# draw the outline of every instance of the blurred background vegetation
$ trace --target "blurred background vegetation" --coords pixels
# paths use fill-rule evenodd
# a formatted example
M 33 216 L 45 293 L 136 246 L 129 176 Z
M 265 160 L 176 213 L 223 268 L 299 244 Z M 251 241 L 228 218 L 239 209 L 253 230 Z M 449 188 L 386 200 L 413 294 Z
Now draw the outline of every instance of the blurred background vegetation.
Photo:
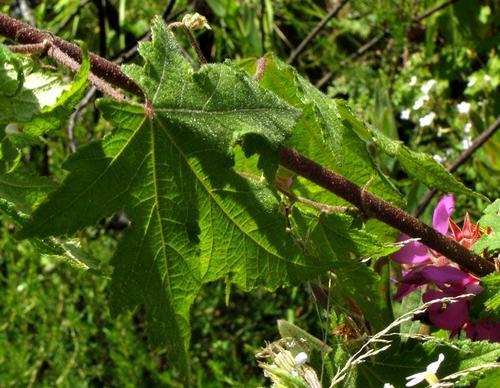
M 271 51 L 296 66 L 298 70 L 331 97 L 346 99 L 357 114 L 392 138 L 401 139 L 413 149 L 430 153 L 447 167 L 500 114 L 500 57 L 500 5 L 497 1 L 455 0 L 331 0 L 317 1 L 269 0 L 144 1 L 134 0 L 0 0 L 1 11 L 69 40 L 84 40 L 94 52 L 119 62 L 141 62 L 135 50 L 137 41 L 147 38 L 150 20 L 159 13 L 168 21 L 179 20 L 186 13 L 198 12 L 206 16 L 213 30 L 197 31 L 196 36 L 208 62 L 259 56 Z M 91 273 L 82 273 L 50 257 L 41 257 L 30 244 L 12 239 L 14 228 L 8 218 L 1 216 L 0 253 L 0 386 L 175 386 L 176 376 L 169 368 L 163 351 L 149 349 L 145 332 L 143 310 L 111 319 L 107 305 L 107 278 Z M 264 290 L 247 295 L 232 289 L 226 305 L 227 289 L 221 281 L 205 288 L 195 304 L 193 313 L 192 364 L 198 386 L 256 386 L 264 384 L 264 378 L 255 361 L 253 353 L 266 342 L 278 338 L 276 319 L 286 319 L 319 336 L 322 322 L 307 284 L 270 294 Z M 62 177 L 61 163 L 74 147 L 103 136 L 109 129 L 96 112 L 91 102 L 100 95 L 93 93 L 69 123 L 75 140 L 68 139 L 69 131 L 63 130 L 46 138 L 44 146 L 33 146 L 23 151 L 23 156 L 39 174 Z M 500 134 L 496 133 L 456 174 L 470 187 L 493 199 L 500 196 Z M 124 225 L 118 216 L 81 232 L 89 250 L 102 260 L 105 269 Z M 387 175 L 396 178 L 411 211 L 415 209 L 426 188 L 408 181 L 396 163 L 383 159 Z M 467 209 L 475 220 L 486 205 L 480 199 L 461 197 L 457 199 L 459 218 Z M 323 19 L 322 29 L 298 52 L 300 44 Z M 179 34 L 188 55 L 194 55 L 183 35 Z M 340 9 L 333 18 L 326 18 L 336 6 Z M 430 205 L 422 217 L 429 222 Z

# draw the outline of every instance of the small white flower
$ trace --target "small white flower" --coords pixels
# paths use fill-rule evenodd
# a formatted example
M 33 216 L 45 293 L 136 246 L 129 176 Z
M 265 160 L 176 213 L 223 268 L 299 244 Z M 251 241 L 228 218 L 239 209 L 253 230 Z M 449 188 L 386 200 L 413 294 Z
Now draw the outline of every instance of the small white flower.
M 417 82 L 417 78 L 416 76 L 412 76 L 409 83 L 409 86 L 415 86 Z
M 491 81 L 491 77 L 489 75 L 485 75 L 484 77 L 484 81 L 486 82 L 490 82 Z
M 20 132 L 19 129 L 19 125 L 16 123 L 11 123 L 7 125 L 4 130 L 6 134 L 17 134 Z
M 195 14 L 187 14 L 183 17 L 182 22 L 186 27 L 187 28 L 191 30 L 199 30 L 205 28 L 211 30 L 211 26 L 208 23 L 206 17 L 198 13 L 193 13 Z
M 471 87 L 475 84 L 477 80 L 475 76 L 474 76 L 470 77 L 470 78 L 467 84 L 467 87 Z
M 429 94 L 430 90 L 437 84 L 437 81 L 433 79 L 430 80 L 426 82 L 421 86 L 421 90 L 425 95 Z
M 18 292 L 22 292 L 26 289 L 27 285 L 26 283 L 22 283 L 20 284 L 16 287 L 16 291 Z
M 395 388 L 392 384 L 388 383 L 385 383 L 383 387 L 384 388 Z
M 429 96 L 427 95 L 423 95 L 415 101 L 414 105 L 412 107 L 413 110 L 417 110 L 421 108 L 424 104 L 424 102 L 429 100 Z
M 464 133 L 468 134 L 468 132 L 469 134 L 472 128 L 472 123 L 468 122 L 467 122 L 464 128 Z
M 462 140 L 461 145 L 463 150 L 464 149 L 468 149 L 472 144 L 472 138 L 469 136 L 465 136 Z
M 411 109 L 410 111 L 409 107 L 408 109 L 404 109 L 404 110 L 400 112 L 400 118 L 403 120 L 409 120 L 410 116 Z
M 424 116 L 419 119 L 419 125 L 422 127 L 430 126 L 433 122 L 436 116 L 437 115 L 433 112 L 430 112 L 430 113 Z
M 463 101 L 457 105 L 458 112 L 462 114 L 468 114 L 470 110 L 470 103 Z
M 437 162 L 442 164 L 443 163 L 445 159 L 441 155 L 435 154 L 434 156 L 433 154 L 433 159 Z
M 301 366 L 305 364 L 306 363 L 308 359 L 308 355 L 304 352 L 300 352 L 295 356 L 294 361 L 297 366 Z
M 430 384 L 435 384 L 439 382 L 439 380 L 436 375 L 437 370 L 444 359 L 444 356 L 441 352 L 438 357 L 438 360 L 432 363 L 427 366 L 426 371 L 422 372 L 406 377 L 407 380 L 411 380 L 406 383 L 406 387 L 414 386 L 425 380 Z

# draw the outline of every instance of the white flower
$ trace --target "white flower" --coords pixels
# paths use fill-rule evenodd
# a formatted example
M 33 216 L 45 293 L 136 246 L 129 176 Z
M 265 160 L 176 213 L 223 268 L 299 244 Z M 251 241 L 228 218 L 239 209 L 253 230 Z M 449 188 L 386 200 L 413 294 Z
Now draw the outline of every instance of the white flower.
M 425 95 L 429 94 L 430 90 L 437 84 L 437 81 L 433 79 L 430 80 L 426 82 L 421 86 L 421 90 Z
M 295 364 L 298 366 L 304 365 L 307 361 L 308 360 L 308 356 L 305 352 L 301 352 L 297 354 L 294 359 Z
M 484 77 L 484 81 L 486 82 L 490 82 L 491 81 L 491 77 L 489 75 L 485 75 Z
M 430 113 L 424 116 L 419 119 L 419 125 L 422 127 L 430 126 L 433 122 L 436 116 L 437 115 L 433 112 L 430 112 Z
M 414 386 L 425 380 L 430 384 L 435 384 L 439 382 L 438 377 L 437 379 L 436 373 L 440 365 L 444 359 L 444 356 L 441 352 L 438 357 L 438 360 L 432 363 L 427 366 L 426 371 L 422 372 L 406 377 L 407 380 L 411 380 L 406 383 L 406 387 Z
M 392 384 L 388 383 L 385 383 L 383 387 L 384 388 L 395 388 Z
M 400 118 L 403 120 L 409 120 L 410 116 L 410 114 L 411 110 L 409 109 L 404 109 L 404 110 L 400 112 Z
M 463 101 L 457 105 L 458 112 L 462 114 L 468 114 L 470 110 L 470 103 Z
M 472 123 L 468 122 L 467 122 L 464 128 L 464 133 L 468 134 L 468 132 L 469 134 L 472 128 Z
M 465 136 L 462 140 L 461 147 L 462 145 L 462 149 L 468 149 L 472 144 L 472 138 L 469 136 Z
M 444 161 L 445 160 L 441 155 L 435 154 L 434 156 L 433 154 L 433 159 L 437 162 L 442 164 Z
M 191 30 L 199 30 L 205 28 L 211 30 L 211 26 L 208 23 L 206 17 L 203 16 L 198 13 L 193 13 L 195 14 L 187 14 L 183 17 L 182 22 L 186 27 L 187 28 Z
M 475 84 L 477 80 L 475 76 L 474 76 L 470 77 L 470 78 L 467 84 L 467 87 L 471 87 Z
M 16 287 L 16 291 L 18 292 L 22 292 L 26 289 L 27 285 L 26 283 L 22 283 L 20 284 Z
M 417 82 L 417 78 L 416 76 L 412 76 L 409 83 L 409 86 L 415 86 Z
M 414 105 L 412 107 L 413 110 L 417 110 L 421 108 L 424 104 L 424 102 L 429 100 L 429 96 L 427 95 L 423 95 L 415 101 Z

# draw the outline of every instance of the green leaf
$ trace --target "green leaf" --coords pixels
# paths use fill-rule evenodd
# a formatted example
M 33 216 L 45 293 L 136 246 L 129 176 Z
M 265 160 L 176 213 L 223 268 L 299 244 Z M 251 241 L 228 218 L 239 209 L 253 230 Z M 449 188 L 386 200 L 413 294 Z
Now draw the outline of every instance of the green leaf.
M 26 101 L 25 104 L 19 105 L 15 105 L 12 100 L 20 91 L 24 81 L 24 74 L 22 70 L 22 64 L 19 58 L 10 51 L 7 47 L 0 43 L 0 83 L 2 87 L 0 90 L 0 124 L 2 131 L 2 137 L 4 136 L 3 127 L 15 118 L 18 112 L 14 109 L 21 107 L 23 108 L 19 113 L 28 110 L 29 100 Z
M 483 254 L 484 250 L 493 251 L 500 249 L 500 199 L 497 199 L 494 203 L 490 204 L 484 211 L 484 214 L 479 221 L 480 226 L 484 228 L 489 226 L 493 231 L 489 234 L 485 234 L 472 246 L 472 250 L 479 254 Z
M 425 185 L 429 188 L 435 188 L 447 193 L 463 194 L 474 195 L 484 199 L 483 196 L 469 189 L 460 182 L 440 164 L 434 160 L 432 156 L 428 154 L 413 151 L 407 147 L 400 141 L 392 139 L 375 129 L 370 128 L 353 115 L 348 106 L 342 101 L 338 100 L 337 103 L 338 112 L 344 121 L 351 123 L 351 128 L 357 132 L 359 136 L 368 143 L 372 142 L 383 152 L 388 155 L 397 159 L 407 174 Z
M 64 84 L 56 77 L 37 71 L 33 72 L 28 61 L 22 61 L 4 46 L 0 44 L 0 82 L 2 86 L 0 93 L 0 128 L 10 123 L 6 129 L 6 133 L 14 144 L 21 146 L 35 143 L 38 136 L 50 131 L 58 129 L 81 99 L 88 84 L 87 79 L 90 67 L 87 50 L 82 43 L 83 62 L 78 73 L 70 85 Z
M 146 107 L 122 102 L 101 101 L 98 105 L 107 119 L 115 126 L 113 132 L 101 141 L 89 144 L 70 157 L 65 166 L 71 173 L 60 188 L 34 212 L 32 221 L 21 232 L 22 236 L 72 233 L 106 215 L 122 209 L 131 221 L 131 227 L 126 231 L 112 262 L 115 268 L 112 281 L 111 309 L 114 315 L 141 303 L 146 306 L 149 330 L 153 342 L 166 346 L 169 355 L 187 376 L 189 370 L 187 351 L 190 338 L 189 309 L 201 286 L 205 283 L 227 277 L 246 291 L 260 285 L 273 289 L 280 285 L 303 280 L 329 268 L 328 258 L 320 259 L 305 254 L 287 231 L 278 196 L 263 182 L 250 180 L 234 171 L 232 150 L 235 144 L 244 144 L 249 135 L 255 149 L 275 148 L 288 137 L 299 112 L 269 92 L 261 88 L 245 74 L 226 64 L 205 65 L 195 73 L 181 54 L 172 34 L 161 20 L 153 22 L 153 41 L 140 45 L 140 52 L 146 61 L 144 67 L 130 66 L 126 70 L 142 87 L 148 99 Z
M 38 115 L 32 120 L 25 125 L 24 133 L 29 136 L 37 137 L 60 128 L 63 122 L 67 120 L 72 111 L 84 96 L 88 83 L 87 79 L 90 69 L 90 63 L 88 51 L 85 44 L 82 41 L 80 45 L 82 53 L 82 63 L 78 72 L 69 87 L 65 90 L 61 94 L 54 103 L 42 108 Z
M 28 214 L 46 197 L 48 193 L 54 189 L 56 185 L 46 177 L 36 176 L 13 173 L 11 174 L 0 174 L 0 197 L 1 197 L 15 204 L 20 211 Z
M 391 320 L 385 301 L 384 290 L 382 289 L 379 275 L 359 259 L 361 258 L 386 256 L 398 250 L 395 246 L 387 246 L 379 242 L 376 236 L 370 234 L 360 227 L 359 222 L 353 217 L 347 214 L 322 214 L 312 229 L 308 243 L 310 250 L 320 257 L 328 257 L 332 260 L 333 272 L 336 276 L 337 281 L 335 285 L 343 297 L 351 300 L 361 309 L 375 330 L 382 330 Z
M 368 185 L 367 190 L 393 203 L 401 204 L 401 198 L 397 190 L 375 166 L 369 154 L 364 141 L 360 139 L 349 121 L 344 120 L 339 111 L 337 102 L 326 96 L 318 90 L 308 81 L 299 75 L 294 68 L 271 56 L 266 56 L 266 63 L 265 70 L 259 82 L 264 87 L 274 92 L 279 96 L 294 106 L 302 110 L 302 114 L 287 145 L 291 147 L 320 164 L 340 174 L 361 186 Z M 334 197 L 323 189 L 299 180 L 299 186 L 291 186 L 297 187 L 302 195 L 321 202 L 333 204 L 344 203 L 339 199 Z M 250 73 L 254 73 L 256 66 L 255 59 L 242 60 L 239 65 Z
M 471 315 L 481 319 L 487 319 L 492 320 L 495 322 L 500 322 L 500 273 L 493 273 L 481 278 L 480 285 L 485 289 L 471 301 Z
M 414 340 L 406 342 L 402 346 L 396 339 L 393 343 L 392 347 L 357 367 L 352 368 L 349 372 L 349 379 L 342 386 L 380 387 L 385 383 L 390 383 L 397 387 L 402 387 L 408 382 L 407 377 L 416 373 L 423 372 L 429 364 L 437 360 L 439 354 L 443 353 L 445 357 L 436 374 L 438 378 L 442 379 L 449 375 L 486 364 L 496 362 L 500 354 L 500 344 L 483 341 L 472 342 L 467 340 L 453 341 L 445 341 L 428 339 L 424 343 L 418 343 Z M 453 387 L 467 387 L 476 382 L 486 375 L 486 371 L 467 371 L 461 376 L 453 380 Z
M 19 227 L 24 226 L 28 219 L 28 215 L 47 195 L 51 191 L 57 186 L 46 177 L 17 174 L 4 174 L 0 176 L 0 211 L 9 216 L 14 223 Z M 91 270 L 100 275 L 105 275 L 99 268 L 99 262 L 93 257 L 84 252 L 80 247 L 79 241 L 75 239 L 69 240 L 59 239 L 52 237 L 42 239 L 38 238 L 31 239 L 31 241 L 41 254 L 57 260 L 63 261 L 80 270 Z
M 306 331 L 295 325 L 287 321 L 283 320 L 278 320 L 278 329 L 280 334 L 282 338 L 293 338 L 297 340 L 297 345 L 301 351 L 307 352 L 311 349 L 318 351 L 322 353 L 330 353 L 333 349 L 325 343 L 319 339 L 310 334 Z M 307 347 L 301 345 L 301 341 L 304 341 Z

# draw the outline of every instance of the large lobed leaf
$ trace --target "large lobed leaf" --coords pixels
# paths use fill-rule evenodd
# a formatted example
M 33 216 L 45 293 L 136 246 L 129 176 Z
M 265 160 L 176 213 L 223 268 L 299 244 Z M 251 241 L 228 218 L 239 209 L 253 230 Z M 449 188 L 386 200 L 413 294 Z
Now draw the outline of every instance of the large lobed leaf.
M 374 164 L 363 140 L 359 138 L 352 125 L 341 116 L 335 101 L 329 98 L 317 89 L 307 80 L 299 75 L 295 69 L 270 55 L 265 57 L 266 62 L 265 69 L 259 81 L 262 86 L 274 92 L 279 96 L 294 106 L 302 110 L 302 114 L 292 135 L 287 144 L 322 165 L 342 175 L 361 186 L 367 185 L 367 190 L 387 200 L 397 204 L 401 204 L 400 194 L 382 173 L 377 168 Z M 344 202 L 325 190 L 309 182 L 299 179 L 292 188 L 306 197 L 325 203 L 336 204 Z M 256 63 L 254 59 L 239 61 L 238 65 L 253 74 L 256 70 Z
M 99 107 L 115 128 L 105 139 L 82 148 L 68 160 L 65 167 L 71 172 L 60 188 L 34 212 L 32 220 L 22 231 L 22 237 L 71 233 L 119 210 L 124 210 L 131 221 L 131 227 L 126 232 L 113 260 L 115 268 L 112 283 L 112 311 L 118 313 L 139 304 L 145 304 L 152 341 L 166 345 L 168 351 L 185 373 L 189 369 L 186 351 L 189 341 L 189 308 L 203 283 L 226 277 L 244 289 L 249 290 L 260 284 L 270 288 L 304 279 L 328 268 L 328 258 L 311 257 L 301 250 L 287 230 L 284 217 L 279 210 L 279 197 L 263 183 L 246 179 L 232 169 L 232 148 L 252 137 L 252 149 L 274 149 L 288 137 L 299 112 L 269 92 L 262 89 L 245 74 L 226 64 L 206 65 L 195 73 L 181 55 L 172 34 L 158 18 L 153 24 L 153 42 L 141 44 L 140 51 L 145 60 L 144 68 L 130 67 L 126 70 L 143 88 L 148 100 L 146 107 L 121 102 L 101 101 Z

